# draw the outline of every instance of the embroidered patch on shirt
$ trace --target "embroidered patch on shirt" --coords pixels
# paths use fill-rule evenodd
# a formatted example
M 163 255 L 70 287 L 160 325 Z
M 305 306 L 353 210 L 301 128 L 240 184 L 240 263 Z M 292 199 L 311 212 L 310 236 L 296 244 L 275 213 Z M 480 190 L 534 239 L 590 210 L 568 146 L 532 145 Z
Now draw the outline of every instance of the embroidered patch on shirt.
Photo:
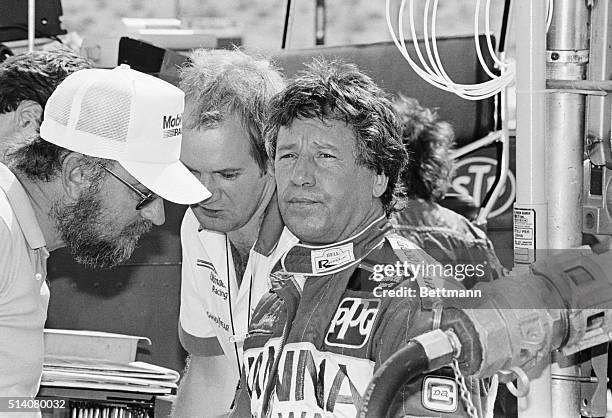
M 217 273 L 215 268 L 212 262 L 206 260 L 200 259 L 196 259 L 196 266 L 200 267 L 204 267 L 209 269 L 213 271 L 215 274 Z
M 458 394 L 457 385 L 454 380 L 450 378 L 430 376 L 426 376 L 423 381 L 422 398 L 422 404 L 426 409 L 438 412 L 451 413 L 457 411 L 458 401 Z
M 353 249 L 353 242 L 339 246 L 322 249 L 311 250 L 311 255 L 312 271 L 315 273 L 324 273 L 337 268 L 342 265 L 349 263 L 355 260 Z
M 367 342 L 371 334 L 378 311 L 379 301 L 375 299 L 367 299 L 346 297 L 340 303 L 332 320 L 325 339 L 326 344 L 339 347 L 358 348 L 363 347 Z

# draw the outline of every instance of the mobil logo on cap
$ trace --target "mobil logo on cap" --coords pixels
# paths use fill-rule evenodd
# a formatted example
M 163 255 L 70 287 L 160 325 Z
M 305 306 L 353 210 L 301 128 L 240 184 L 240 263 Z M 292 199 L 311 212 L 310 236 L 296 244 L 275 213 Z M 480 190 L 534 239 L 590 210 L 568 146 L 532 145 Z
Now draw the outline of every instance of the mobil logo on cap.
M 162 126 L 162 138 L 166 139 L 174 137 L 181 135 L 182 131 L 182 114 L 177 114 L 175 115 L 163 115 Z

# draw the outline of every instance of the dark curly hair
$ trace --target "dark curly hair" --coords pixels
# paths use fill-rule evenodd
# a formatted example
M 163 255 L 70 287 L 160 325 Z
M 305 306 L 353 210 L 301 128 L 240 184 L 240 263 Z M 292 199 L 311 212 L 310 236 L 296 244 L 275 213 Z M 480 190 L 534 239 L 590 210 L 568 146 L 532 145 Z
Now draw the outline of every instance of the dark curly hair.
M 31 100 L 37 103 L 44 109 L 48 99 L 59 83 L 72 73 L 82 69 L 92 68 L 93 64 L 85 58 L 66 48 L 60 48 L 55 50 L 27 52 L 10 57 L 0 64 L 0 113 L 15 111 L 20 103 L 25 100 Z
M 454 170 L 454 163 L 450 156 L 454 143 L 454 133 L 450 124 L 446 122 L 438 120 L 438 115 L 430 109 L 422 107 L 417 100 L 400 95 L 393 104 L 403 129 L 402 138 L 410 159 L 401 176 L 408 197 L 417 197 L 429 201 L 435 201 L 441 199 L 445 194 L 449 186 Z
M 288 127 L 298 118 L 342 121 L 353 130 L 355 137 L 355 154 L 356 162 L 378 173 L 384 173 L 388 178 L 387 188 L 380 199 L 387 214 L 394 210 L 402 194 L 399 174 L 406 163 L 407 155 L 401 141 L 401 129 L 390 101 L 385 93 L 366 75 L 358 70 L 357 66 L 337 61 L 330 61 L 322 59 L 315 59 L 297 77 L 290 81 L 285 89 L 272 99 L 269 121 L 266 133 L 266 146 L 271 159 L 274 159 L 278 134 L 280 127 Z

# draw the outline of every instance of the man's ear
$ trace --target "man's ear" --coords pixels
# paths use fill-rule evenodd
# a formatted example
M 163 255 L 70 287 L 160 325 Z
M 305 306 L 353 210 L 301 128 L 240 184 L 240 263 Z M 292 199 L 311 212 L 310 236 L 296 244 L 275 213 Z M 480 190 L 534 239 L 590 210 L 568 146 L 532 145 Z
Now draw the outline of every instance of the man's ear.
M 373 196 L 377 198 L 381 196 L 386 191 L 388 183 L 388 176 L 382 172 L 380 173 L 375 175 L 373 181 Z
M 82 160 L 83 155 L 73 152 L 71 152 L 63 159 L 61 175 L 62 185 L 68 197 L 73 200 L 76 201 L 83 190 L 87 189 L 91 183 L 91 179 L 87 169 Z
M 16 110 L 17 123 L 20 130 L 33 134 L 37 132 L 41 123 L 43 112 L 41 105 L 34 101 L 30 100 L 22 100 L 19 104 Z

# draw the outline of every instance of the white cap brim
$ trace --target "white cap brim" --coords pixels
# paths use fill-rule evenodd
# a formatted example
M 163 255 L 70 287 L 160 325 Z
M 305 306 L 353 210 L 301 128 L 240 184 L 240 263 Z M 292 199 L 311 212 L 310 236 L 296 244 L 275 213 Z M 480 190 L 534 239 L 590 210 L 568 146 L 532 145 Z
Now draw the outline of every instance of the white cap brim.
M 119 160 L 119 163 L 137 180 L 146 187 L 164 199 L 177 204 L 194 204 L 206 200 L 212 195 L 191 172 L 179 161 L 171 163 L 157 163 Z

